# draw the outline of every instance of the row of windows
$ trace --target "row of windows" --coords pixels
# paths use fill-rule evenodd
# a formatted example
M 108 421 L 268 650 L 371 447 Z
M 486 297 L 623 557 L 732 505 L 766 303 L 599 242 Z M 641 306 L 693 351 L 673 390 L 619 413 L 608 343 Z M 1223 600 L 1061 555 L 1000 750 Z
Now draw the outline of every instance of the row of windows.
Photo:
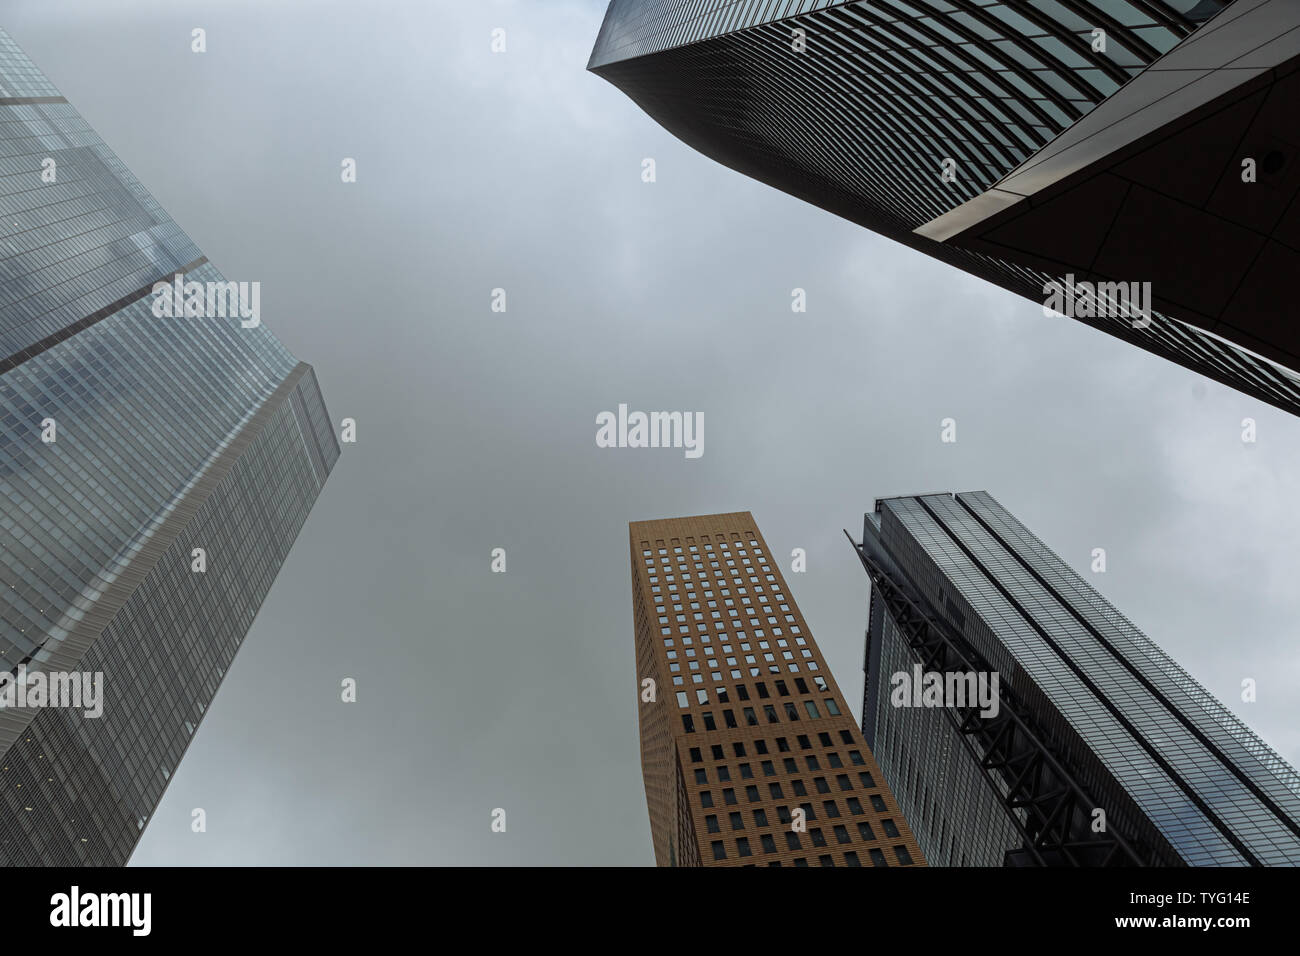
M 825 755 L 832 769 L 842 768 L 844 764 L 838 752 L 832 751 Z M 810 754 L 804 758 L 808 769 L 815 772 L 821 770 L 820 759 L 815 755 Z M 857 766 L 866 765 L 861 751 L 854 749 L 849 752 L 850 764 Z M 723 745 L 715 744 L 711 748 L 712 760 L 727 760 Z M 742 758 L 747 757 L 746 744 L 742 741 L 733 742 L 733 755 Z M 704 760 L 701 748 L 692 746 L 689 751 L 691 762 L 698 763 Z M 798 772 L 798 767 L 794 758 L 784 758 L 785 771 L 791 773 Z M 763 754 L 768 753 L 766 741 L 759 740 L 754 742 L 756 750 Z M 780 752 L 789 752 L 789 745 L 786 738 L 777 738 Z M 775 774 L 766 770 L 771 761 L 763 761 L 764 775 L 770 776 Z M 827 742 L 825 746 L 829 746 L 830 734 L 822 734 Z M 851 742 L 851 735 L 844 732 L 844 736 Z M 802 736 L 798 740 L 809 740 Z M 747 774 L 742 772 L 742 776 L 751 776 Z
M 747 803 L 757 803 L 764 799 L 760 795 L 760 787 L 754 784 L 744 786 L 744 795 Z M 768 795 L 766 799 L 773 800 L 786 799 L 782 782 L 773 782 L 768 784 Z M 739 805 L 736 788 L 728 787 L 721 790 L 723 805 L 730 806 Z M 713 791 L 703 789 L 699 794 L 702 807 L 709 808 L 715 806 Z M 804 781 L 796 779 L 790 782 L 793 796 L 808 796 Z M 874 810 L 881 812 L 889 811 L 880 795 L 873 795 L 870 799 Z M 862 787 L 875 787 L 871 773 L 859 773 L 859 781 Z M 838 806 L 832 801 L 827 801 L 823 805 L 828 815 L 839 816 Z M 817 778 L 820 782 L 817 786 L 820 793 L 830 793 L 830 785 L 824 778 Z M 838 775 L 845 778 L 840 790 L 852 790 L 852 785 L 846 775 Z M 707 780 L 700 780 L 697 770 L 697 782 L 707 783 Z M 859 802 L 854 798 L 848 798 L 854 803 Z M 854 814 L 862 812 L 860 808 Z
M 913 859 L 905 846 L 897 845 L 892 848 L 897 864 L 904 866 L 913 865 Z M 884 867 L 889 865 L 883 850 L 875 847 L 867 851 L 873 867 Z M 765 834 L 760 837 L 760 846 L 762 854 L 774 854 L 778 851 L 774 837 Z M 728 859 L 725 843 L 719 840 L 711 843 L 712 857 L 715 862 Z M 754 855 L 748 838 L 742 837 L 736 840 L 736 852 L 739 857 L 749 857 Z M 844 855 L 845 865 L 852 867 L 862 866 L 858 851 L 846 851 Z M 802 849 L 797 834 L 786 833 L 787 849 Z M 829 853 L 818 856 L 819 865 L 825 867 L 835 866 L 833 858 Z M 792 864 L 797 867 L 809 865 L 807 858 L 796 858 Z M 837 842 L 850 843 L 846 830 L 842 841 L 837 838 L 843 827 L 836 827 Z M 821 836 L 821 842 L 813 846 L 827 846 L 825 839 Z

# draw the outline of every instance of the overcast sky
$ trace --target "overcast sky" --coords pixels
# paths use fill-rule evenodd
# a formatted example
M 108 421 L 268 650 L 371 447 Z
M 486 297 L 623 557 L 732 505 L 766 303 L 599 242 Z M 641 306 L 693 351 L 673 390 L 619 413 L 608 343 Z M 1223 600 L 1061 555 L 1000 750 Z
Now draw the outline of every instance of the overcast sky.
M 356 418 L 359 442 L 345 451 L 133 857 L 132 864 L 653 864 L 639 760 L 627 524 L 632 520 L 749 509 L 778 557 L 804 547 L 809 569 L 789 584 L 855 713 L 859 711 L 867 581 L 839 529 L 855 530 L 878 495 L 987 489 L 1292 763 L 1300 762 L 1299 420 L 914 252 L 721 167 L 684 147 L 585 66 L 604 9 L 602 0 L 8 0 L 2 24 L 228 278 L 262 282 L 262 318 L 300 359 L 315 365 L 332 419 Z M 705 451 L 597 448 L 596 414 L 619 406 L 702 412 Z M 342 678 L 358 680 L 358 703 L 339 702 Z M 190 53 L 192 28 L 207 29 L 208 53 Z M 808 313 L 790 312 L 792 288 L 807 289 Z M 1093 547 L 1107 549 L 1107 573 L 1088 570 Z M 342 158 L 358 160 L 358 182 L 341 183 Z M 940 442 L 942 418 L 957 419 L 957 443 Z M 1258 442 L 1242 443 L 1242 418 L 1258 420 Z M 190 832 L 192 808 L 206 809 L 207 833 Z M 1245 677 L 1258 680 L 1258 702 L 1240 702 Z M 495 547 L 507 549 L 507 573 L 489 571 Z M 489 831 L 495 807 L 507 809 L 507 833 Z M 507 53 L 490 52 L 494 27 L 506 29 Z M 644 157 L 657 160 L 657 183 L 640 181 Z M 508 312 L 490 311 L 494 288 L 506 289 Z

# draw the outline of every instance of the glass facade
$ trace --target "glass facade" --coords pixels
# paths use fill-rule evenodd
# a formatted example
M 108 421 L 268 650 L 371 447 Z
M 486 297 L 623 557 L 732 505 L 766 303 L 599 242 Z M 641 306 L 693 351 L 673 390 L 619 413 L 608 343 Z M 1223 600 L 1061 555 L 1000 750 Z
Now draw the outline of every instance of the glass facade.
M 1000 675 L 1002 688 L 1113 825 L 1129 834 L 1150 861 L 1172 865 L 1300 865 L 1300 775 L 985 492 L 884 499 L 863 528 L 899 585 L 913 595 L 931 618 Z M 901 707 L 890 699 L 890 675 L 909 671 L 920 658 L 878 587 L 873 588 L 868 637 L 864 730 L 929 860 L 939 864 L 999 865 L 1021 842 L 998 778 L 979 773 L 980 747 L 972 747 L 942 710 Z
M 0 667 L 104 673 L 105 715 L 83 719 L 80 710 L 0 708 L 5 816 L 0 826 L 0 859 L 8 863 L 123 864 L 339 453 L 312 369 L 296 360 L 262 324 L 245 326 L 239 315 L 158 317 L 154 313 L 154 283 L 226 281 L 8 36 L 0 31 L 0 497 L 0 590 Z M 212 556 L 206 572 L 190 570 L 194 547 Z
M 911 0 L 612 0 L 588 66 L 625 92 L 668 130 L 712 159 L 1040 303 L 1045 283 L 1054 277 L 1016 263 L 938 243 L 913 231 L 983 193 L 1224 7 L 1215 0 Z M 1122 316 L 1077 319 L 1286 410 L 1300 413 L 1300 377 L 1176 319 L 1156 314 L 1144 329 Z M 1094 50 L 1095 29 L 1105 31 L 1104 51 Z

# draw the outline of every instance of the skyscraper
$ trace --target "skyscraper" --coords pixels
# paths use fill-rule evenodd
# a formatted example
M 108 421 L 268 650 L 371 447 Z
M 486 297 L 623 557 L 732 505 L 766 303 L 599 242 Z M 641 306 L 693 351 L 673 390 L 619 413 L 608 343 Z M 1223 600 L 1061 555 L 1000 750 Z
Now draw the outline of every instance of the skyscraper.
M 659 866 L 902 866 L 925 865 L 916 843 L 852 717 L 750 513 L 742 512 L 629 524 L 642 764 L 656 858 Z
M 1300 865 L 1300 775 L 986 492 L 883 498 L 865 518 L 862 543 L 857 549 L 872 584 L 865 667 L 863 732 L 931 865 Z M 982 710 L 957 693 L 968 675 L 995 675 L 999 678 L 998 708 Z M 911 689 L 931 673 L 945 692 L 938 705 L 920 703 Z
M 611 0 L 588 67 L 618 87 L 675 136 L 726 166 L 1292 413 L 1300 410 L 1300 337 L 1291 321 L 1290 282 L 1300 261 L 1296 224 L 1300 177 L 1292 119 L 1300 108 L 1300 5 L 1282 0 L 751 0 Z
M 4 32 L 0 32 L 0 501 L 0 593 L 0 658 L 11 693 L 21 676 L 99 675 L 102 715 L 88 717 L 86 707 L 12 706 L 0 709 L 0 860 L 7 864 L 120 865 L 127 861 L 340 452 L 312 369 L 294 358 L 260 322 L 260 293 L 240 297 L 87 124 Z M 161 289 L 177 285 L 194 308 L 168 314 Z

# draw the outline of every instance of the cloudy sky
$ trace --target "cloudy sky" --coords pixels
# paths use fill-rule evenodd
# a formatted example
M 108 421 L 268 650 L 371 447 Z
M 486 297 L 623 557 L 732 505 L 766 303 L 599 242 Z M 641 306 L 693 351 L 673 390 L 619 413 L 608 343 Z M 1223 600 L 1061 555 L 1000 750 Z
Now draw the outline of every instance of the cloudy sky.
M 856 529 L 878 495 L 986 488 L 1292 762 L 1299 763 L 1300 421 L 902 247 L 714 164 L 670 137 L 616 90 L 583 70 L 605 6 L 602 0 L 8 0 L 4 26 L 229 279 L 261 281 L 264 321 L 317 372 L 332 416 L 359 424 L 135 854 L 133 864 L 652 864 L 653 857 L 639 767 L 627 521 L 750 509 L 777 555 L 807 549 L 808 573 L 790 576 L 792 591 L 846 694 L 859 696 L 867 582 L 839 529 Z M 618 406 L 702 412 L 706 451 L 597 448 L 595 416 Z M 358 680 L 358 703 L 339 702 L 342 678 Z M 1093 547 L 1107 549 L 1107 573 L 1088 571 Z M 808 290 L 807 314 L 790 312 L 792 288 Z M 190 53 L 192 28 L 207 30 L 208 53 Z M 940 442 L 942 418 L 957 419 L 958 442 Z M 342 158 L 357 159 L 358 182 L 341 183 Z M 506 548 L 507 573 L 490 573 L 491 550 Z M 1242 418 L 1258 420 L 1258 442 L 1241 442 Z M 1240 702 L 1240 682 L 1258 680 L 1258 702 Z M 208 832 L 190 832 L 192 808 L 206 809 Z M 491 30 L 506 29 L 507 52 L 491 53 Z M 495 807 L 507 809 L 507 832 L 489 831 Z M 656 159 L 658 182 L 641 182 L 643 158 Z M 494 288 L 507 291 L 507 312 L 490 310 Z

